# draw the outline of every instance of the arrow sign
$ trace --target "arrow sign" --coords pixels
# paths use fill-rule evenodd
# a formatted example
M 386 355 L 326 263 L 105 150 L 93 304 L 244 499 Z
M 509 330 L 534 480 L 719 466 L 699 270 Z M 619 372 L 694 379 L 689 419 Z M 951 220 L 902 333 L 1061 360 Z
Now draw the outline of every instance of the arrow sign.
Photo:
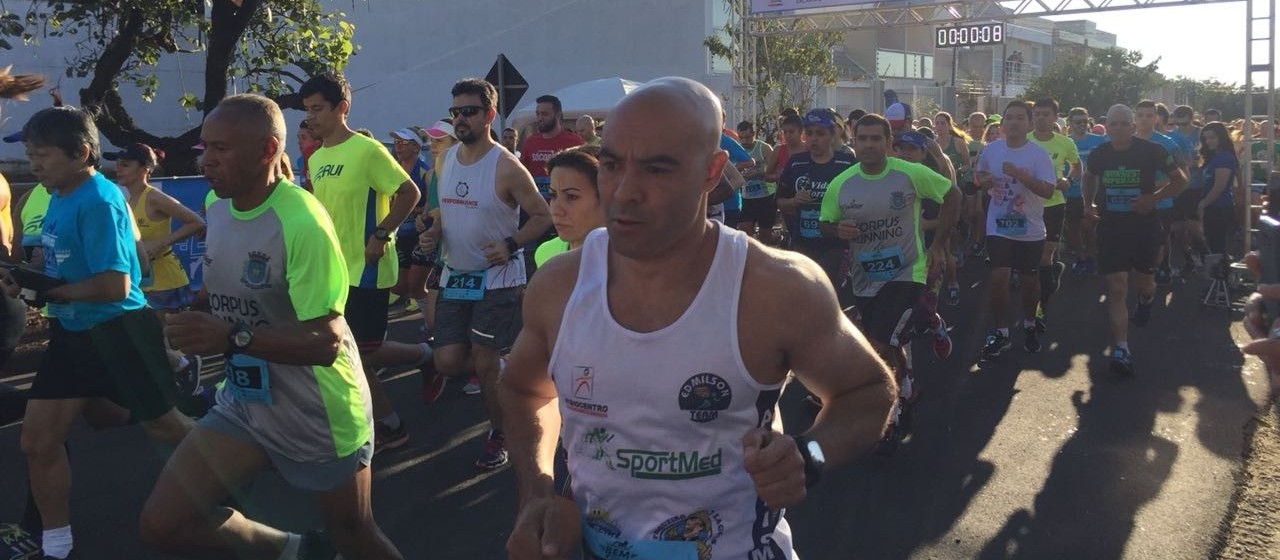
M 498 110 L 505 124 L 505 118 L 509 116 L 528 89 L 528 83 L 504 54 L 499 54 L 496 61 L 487 74 L 485 79 L 496 87 L 498 94 Z

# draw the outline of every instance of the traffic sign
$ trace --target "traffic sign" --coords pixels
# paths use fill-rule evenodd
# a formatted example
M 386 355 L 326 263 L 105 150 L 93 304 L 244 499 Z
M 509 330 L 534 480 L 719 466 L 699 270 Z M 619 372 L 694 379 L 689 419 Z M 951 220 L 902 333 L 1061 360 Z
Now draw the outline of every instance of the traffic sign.
M 500 53 L 485 78 L 490 83 L 494 85 L 498 92 L 498 112 L 504 119 L 509 116 L 528 89 L 528 83 L 505 55 Z

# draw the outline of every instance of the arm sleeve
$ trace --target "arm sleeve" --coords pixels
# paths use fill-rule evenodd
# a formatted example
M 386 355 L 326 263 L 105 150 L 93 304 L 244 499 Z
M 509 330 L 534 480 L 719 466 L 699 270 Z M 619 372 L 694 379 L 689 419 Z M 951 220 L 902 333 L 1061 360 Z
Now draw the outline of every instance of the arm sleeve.
M 386 195 L 393 195 L 405 181 L 411 181 L 410 176 L 393 157 L 390 152 L 375 142 L 370 146 L 369 155 L 366 159 L 369 186 L 379 193 Z
M 721 148 L 728 152 L 729 160 L 733 163 L 738 163 L 752 159 L 752 156 L 736 141 L 729 137 L 722 134 L 721 141 Z
M 103 201 L 82 208 L 78 220 L 78 226 L 84 250 L 84 256 L 88 270 L 91 275 L 109 271 L 131 273 L 137 256 L 131 219 L 120 206 Z
M 923 165 L 915 164 L 904 167 L 912 182 L 918 196 L 940 203 L 951 188 L 951 181 L 944 176 Z
M 839 204 L 839 196 L 845 181 L 843 176 L 832 181 L 824 195 L 820 206 L 819 221 L 831 223 L 838 223 L 844 216 Z
M 299 321 L 306 321 L 336 313 L 343 314 L 347 294 L 348 274 L 332 224 L 317 201 L 311 209 L 294 212 L 282 217 L 282 227 L 286 228 L 284 237 L 286 246 L 286 275 L 289 285 L 289 296 Z

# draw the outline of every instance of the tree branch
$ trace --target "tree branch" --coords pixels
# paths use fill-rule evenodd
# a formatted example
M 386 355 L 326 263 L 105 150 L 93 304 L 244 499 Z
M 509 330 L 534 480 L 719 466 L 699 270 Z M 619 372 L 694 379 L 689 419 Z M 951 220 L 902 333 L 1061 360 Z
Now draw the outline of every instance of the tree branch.
M 261 0 L 246 0 L 236 3 L 231 0 L 214 0 L 211 13 L 211 22 L 208 48 L 205 69 L 205 90 L 203 98 L 203 112 L 207 116 L 226 95 L 228 80 L 228 70 L 232 63 L 237 44 L 261 4 Z

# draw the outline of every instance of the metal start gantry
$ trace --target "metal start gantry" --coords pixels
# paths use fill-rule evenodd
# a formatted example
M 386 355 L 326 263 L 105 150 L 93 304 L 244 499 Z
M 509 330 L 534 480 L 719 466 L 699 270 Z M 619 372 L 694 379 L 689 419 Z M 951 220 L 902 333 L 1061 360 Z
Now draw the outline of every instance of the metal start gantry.
M 1242 172 L 1244 185 L 1266 184 L 1274 172 L 1274 156 L 1269 157 L 1275 144 L 1277 111 L 1275 98 L 1276 12 L 1275 0 L 984 0 L 970 1 L 905 0 L 874 2 L 863 0 L 805 0 L 805 9 L 776 11 L 788 5 L 799 6 L 798 0 L 751 0 L 751 10 L 735 21 L 748 36 L 799 34 L 815 32 L 920 26 L 949 26 L 986 21 L 1005 21 L 1028 17 L 1086 14 L 1112 11 L 1244 1 L 1247 5 L 1245 27 L 1246 70 L 1244 87 L 1246 92 L 1244 135 L 1247 154 L 1253 154 L 1252 144 L 1265 142 L 1269 149 L 1261 150 L 1264 160 L 1245 162 Z M 732 63 L 735 92 L 749 91 L 756 61 L 753 41 L 745 41 Z M 1254 213 L 1262 209 L 1256 204 L 1246 206 L 1242 218 L 1245 249 L 1250 250 Z M 1255 87 L 1265 92 L 1265 108 L 1255 107 Z M 1262 134 L 1255 138 L 1255 119 L 1268 124 Z M 1253 163 L 1266 171 L 1266 176 L 1259 178 L 1252 177 Z

